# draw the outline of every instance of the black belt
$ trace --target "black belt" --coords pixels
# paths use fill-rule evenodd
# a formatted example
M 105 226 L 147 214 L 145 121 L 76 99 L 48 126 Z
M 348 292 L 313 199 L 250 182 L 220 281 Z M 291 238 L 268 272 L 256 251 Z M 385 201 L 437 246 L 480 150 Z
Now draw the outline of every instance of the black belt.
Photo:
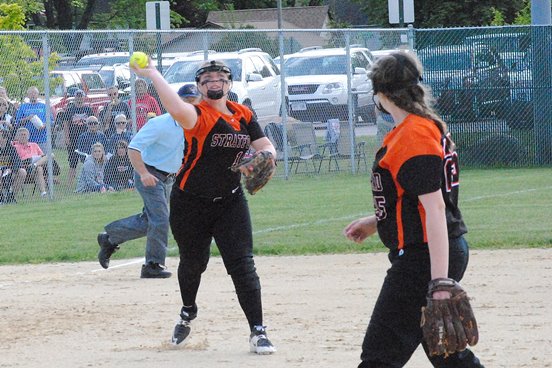
M 242 193 L 241 188 L 239 185 L 235 188 L 229 193 L 223 196 L 217 196 L 215 197 L 202 195 L 194 193 L 187 191 L 181 191 L 184 193 L 193 197 L 203 200 L 207 202 L 218 203 L 222 202 L 234 197 L 236 195 Z
M 171 178 L 175 177 L 175 173 L 169 173 L 158 169 L 153 166 L 146 164 L 145 165 L 146 167 L 150 173 L 156 177 L 164 182 L 168 179 Z

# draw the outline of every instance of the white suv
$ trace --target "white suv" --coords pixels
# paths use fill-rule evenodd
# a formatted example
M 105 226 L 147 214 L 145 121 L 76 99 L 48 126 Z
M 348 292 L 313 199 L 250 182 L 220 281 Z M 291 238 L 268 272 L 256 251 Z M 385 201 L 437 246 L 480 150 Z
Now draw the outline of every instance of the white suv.
M 280 114 L 281 102 L 281 95 L 279 70 L 270 55 L 257 48 L 250 48 L 232 52 L 217 52 L 211 51 L 207 52 L 201 51 L 193 52 L 184 57 L 177 58 L 163 76 L 174 90 L 178 90 L 183 85 L 189 83 L 195 83 L 195 73 L 206 59 L 211 60 L 221 60 L 227 64 L 232 71 L 233 79 L 232 91 L 237 95 L 237 102 L 248 106 L 254 110 L 260 120 L 276 119 Z
M 283 67 L 286 78 L 288 105 L 288 114 L 298 120 L 314 122 L 326 122 L 329 118 L 348 119 L 347 61 L 345 48 L 332 48 L 310 47 L 293 54 L 285 55 Z M 374 105 L 372 99 L 372 85 L 368 73 L 373 63 L 373 57 L 368 49 L 354 46 L 349 48 L 351 63 L 351 91 L 353 95 L 353 111 L 356 117 L 360 116 L 365 123 L 374 121 Z

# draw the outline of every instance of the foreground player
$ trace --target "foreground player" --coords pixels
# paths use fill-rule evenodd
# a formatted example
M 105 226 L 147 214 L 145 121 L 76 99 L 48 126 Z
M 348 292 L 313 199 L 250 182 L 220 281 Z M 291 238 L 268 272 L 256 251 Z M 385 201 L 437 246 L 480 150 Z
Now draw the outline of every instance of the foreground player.
M 250 351 L 259 354 L 270 354 L 276 350 L 267 337 L 263 323 L 260 282 L 255 267 L 252 250 L 252 229 L 248 206 L 240 184 L 240 174 L 229 169 L 236 163 L 240 162 L 251 145 L 256 151 L 267 151 L 276 157 L 274 148 L 247 107 L 227 100 L 227 96 L 232 86 L 232 74 L 230 69 L 220 61 L 205 62 L 196 73 L 196 81 L 203 100 L 196 107 L 181 100 L 150 62 L 148 67 L 142 68 L 132 65 L 134 72 L 152 81 L 165 108 L 185 130 L 186 148 L 182 167 L 177 175 L 170 202 L 170 223 L 172 232 L 179 247 L 180 257 L 178 276 L 183 306 L 180 313 L 181 319 L 174 329 L 172 341 L 176 345 L 185 341 L 190 332 L 190 323 L 197 315 L 196 297 L 202 274 L 206 269 L 210 254 L 210 245 L 214 237 L 228 274 L 232 277 L 238 299 L 248 321 L 250 329 Z
M 451 141 L 447 136 L 447 127 L 430 106 L 431 96 L 421 83 L 422 68 L 417 59 L 410 54 L 397 52 L 377 60 L 372 70 L 371 77 L 379 109 L 390 112 L 395 122 L 395 128 L 385 136 L 382 146 L 376 154 L 371 178 L 375 215 L 358 219 L 344 228 L 344 235 L 358 244 L 377 231 L 384 245 L 389 248 L 389 259 L 391 263 L 374 310 L 363 342 L 360 368 L 403 367 L 421 342 L 434 367 L 483 367 L 473 353 L 468 349 L 449 355 L 429 356 L 420 325 L 421 309 L 426 303 L 426 296 L 430 280 L 450 278 L 459 281 L 465 272 L 468 261 L 468 245 L 463 236 L 467 230 L 457 205 L 459 177 L 458 159 Z M 449 291 L 438 291 L 432 294 L 433 299 L 450 299 Z

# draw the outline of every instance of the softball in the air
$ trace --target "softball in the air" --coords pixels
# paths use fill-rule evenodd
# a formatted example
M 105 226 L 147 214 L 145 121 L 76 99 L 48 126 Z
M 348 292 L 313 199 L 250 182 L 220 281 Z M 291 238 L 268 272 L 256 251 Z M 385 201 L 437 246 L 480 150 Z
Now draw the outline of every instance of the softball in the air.
M 135 65 L 141 68 L 143 68 L 147 67 L 148 63 L 148 57 L 145 53 L 141 52 L 135 52 L 131 55 L 130 59 L 130 63 L 131 65 Z

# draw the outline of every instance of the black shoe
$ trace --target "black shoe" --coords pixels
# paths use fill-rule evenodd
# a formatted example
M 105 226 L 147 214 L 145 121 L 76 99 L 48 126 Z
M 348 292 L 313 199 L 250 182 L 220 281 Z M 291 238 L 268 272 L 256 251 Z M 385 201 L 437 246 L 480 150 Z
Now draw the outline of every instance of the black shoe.
M 98 259 L 101 266 L 106 270 L 109 266 L 110 258 L 115 251 L 119 249 L 118 245 L 113 244 L 109 241 L 109 237 L 107 233 L 103 232 L 104 233 L 99 233 L 97 237 L 97 241 L 100 247 L 100 250 L 98 254 Z
M 194 305 L 194 307 L 182 307 L 180 315 L 180 321 L 176 325 L 174 329 L 173 334 L 171 341 L 173 345 L 178 345 L 185 341 L 189 335 L 191 331 L 190 325 L 192 320 L 196 318 L 197 314 L 197 306 Z
M 171 272 L 165 270 L 165 267 L 157 263 L 150 263 L 142 265 L 141 274 L 141 278 L 168 278 L 171 276 Z
M 189 335 L 191 331 L 191 326 L 190 328 L 191 321 L 188 319 L 181 318 L 179 322 L 176 325 L 173 332 L 173 337 L 172 335 L 171 341 L 173 345 L 178 345 L 185 341 L 186 339 Z

